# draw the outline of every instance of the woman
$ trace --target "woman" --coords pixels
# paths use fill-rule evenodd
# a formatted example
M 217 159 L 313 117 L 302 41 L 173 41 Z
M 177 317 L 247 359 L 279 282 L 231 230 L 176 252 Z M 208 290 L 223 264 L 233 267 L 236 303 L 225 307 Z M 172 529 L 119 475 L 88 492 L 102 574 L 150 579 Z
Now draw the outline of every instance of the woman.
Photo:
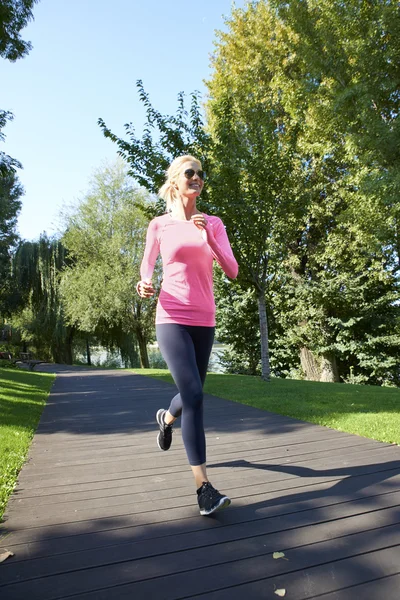
M 144 299 L 155 294 L 151 280 L 157 256 L 161 253 L 163 265 L 163 281 L 156 312 L 156 334 L 159 347 L 175 382 L 179 392 L 172 400 L 168 410 L 159 409 L 156 415 L 159 431 L 157 441 L 160 449 L 166 451 L 171 447 L 173 422 L 182 414 L 182 437 L 195 481 L 199 506 L 201 515 L 208 515 L 229 505 L 230 499 L 216 490 L 208 480 L 206 468 L 206 448 L 203 421 L 203 386 L 214 338 L 215 324 L 215 305 L 213 291 L 213 259 L 217 261 L 229 278 L 236 278 L 238 271 L 238 265 L 233 255 L 223 223 L 219 218 L 200 213 L 196 206 L 196 199 L 202 192 L 205 176 L 200 162 L 192 156 L 183 156 L 175 159 L 168 169 L 166 181 L 158 193 L 167 203 L 167 213 L 152 220 L 148 227 L 145 250 L 141 268 L 141 280 L 137 285 L 137 292 Z

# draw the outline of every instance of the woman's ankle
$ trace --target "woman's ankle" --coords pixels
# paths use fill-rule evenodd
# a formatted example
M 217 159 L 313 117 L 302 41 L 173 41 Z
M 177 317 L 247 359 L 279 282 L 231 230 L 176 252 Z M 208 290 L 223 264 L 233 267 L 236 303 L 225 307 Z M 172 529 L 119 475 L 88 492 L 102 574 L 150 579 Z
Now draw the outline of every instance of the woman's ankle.
M 172 425 L 176 419 L 176 418 L 172 416 L 170 412 L 167 410 L 164 416 L 164 422 L 168 425 Z

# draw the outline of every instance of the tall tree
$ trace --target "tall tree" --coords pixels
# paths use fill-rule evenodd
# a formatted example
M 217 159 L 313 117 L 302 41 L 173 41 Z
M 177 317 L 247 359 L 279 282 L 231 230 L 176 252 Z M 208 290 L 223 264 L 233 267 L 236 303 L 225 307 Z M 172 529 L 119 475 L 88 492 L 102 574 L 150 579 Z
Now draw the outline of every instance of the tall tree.
M 298 286 L 296 305 L 304 314 L 309 313 L 305 303 L 318 298 L 319 317 L 322 321 L 320 330 L 328 332 L 321 346 L 315 343 L 315 336 L 309 337 L 310 354 L 304 346 L 303 359 L 311 368 L 316 355 L 324 355 L 319 350 L 324 346 L 331 358 L 329 368 L 335 372 L 335 357 L 343 362 L 343 354 L 352 355 L 350 339 L 345 350 L 341 333 L 347 329 L 350 316 L 344 309 L 344 296 L 367 300 L 368 308 L 354 301 L 350 320 L 356 318 L 358 333 L 364 330 L 361 346 L 372 348 L 371 339 L 375 339 L 375 370 L 369 360 L 370 374 L 377 370 L 379 363 L 396 362 L 395 348 L 399 341 L 395 314 L 398 295 L 399 252 L 399 163 L 400 131 L 399 125 L 400 47 L 400 16 L 397 2 L 382 0 L 376 2 L 311 0 L 306 3 L 294 0 L 285 3 L 273 0 L 283 24 L 289 31 L 290 53 L 298 59 L 296 81 L 302 116 L 301 150 L 306 158 L 309 174 L 305 184 L 312 197 L 312 206 L 303 229 L 292 246 L 292 263 Z M 352 360 L 366 376 L 365 354 L 359 345 Z M 379 307 L 374 312 L 375 318 L 371 319 L 371 306 Z M 288 98 L 282 98 L 286 108 L 291 106 Z M 340 327 L 332 327 L 333 318 Z
M 11 311 L 10 301 L 11 291 L 10 287 L 11 283 L 11 264 L 12 252 L 16 245 L 18 237 L 16 231 L 17 219 L 21 206 L 20 198 L 23 190 L 15 174 L 11 172 L 9 175 L 0 175 L 0 315 L 5 316 Z
M 260 330 L 262 378 L 270 378 L 269 345 L 266 300 L 273 279 L 284 257 L 293 224 L 301 207 L 296 187 L 298 168 L 296 150 L 297 131 L 286 115 L 279 96 L 274 89 L 276 74 L 285 58 L 286 44 L 274 12 L 266 5 L 258 8 L 250 7 L 246 10 L 234 10 L 227 24 L 227 31 L 220 34 L 212 62 L 213 69 L 212 78 L 208 81 L 209 97 L 207 105 L 208 123 L 213 140 L 212 159 L 212 180 L 210 188 L 210 203 L 234 234 L 232 241 L 234 251 L 239 263 L 239 282 L 244 293 L 253 288 L 257 299 Z
M 148 367 L 147 343 L 151 340 L 153 333 L 154 302 L 143 302 L 135 292 L 135 286 L 140 277 L 139 271 L 148 219 L 144 214 L 144 208 L 150 204 L 148 195 L 135 187 L 127 172 L 127 168 L 121 159 L 114 164 L 103 167 L 95 172 L 90 190 L 73 213 L 67 216 L 67 228 L 62 241 L 68 249 L 71 263 L 64 269 L 61 280 L 61 291 L 67 319 L 70 325 L 80 330 L 94 334 L 108 347 L 117 346 L 127 358 L 134 353 L 132 340 L 138 343 L 142 367 Z
M 12 292 L 10 288 L 11 262 L 12 253 L 15 248 L 18 238 L 16 230 L 17 222 L 17 218 L 21 208 L 21 201 L 20 199 L 23 194 L 23 189 L 16 175 L 16 169 L 21 167 L 20 163 L 0 150 L 0 317 L 5 318 L 10 311 L 10 307 Z M 12 114 L 7 111 L 0 111 L 0 142 L 4 142 L 5 136 L 2 131 L 8 120 L 12 120 Z

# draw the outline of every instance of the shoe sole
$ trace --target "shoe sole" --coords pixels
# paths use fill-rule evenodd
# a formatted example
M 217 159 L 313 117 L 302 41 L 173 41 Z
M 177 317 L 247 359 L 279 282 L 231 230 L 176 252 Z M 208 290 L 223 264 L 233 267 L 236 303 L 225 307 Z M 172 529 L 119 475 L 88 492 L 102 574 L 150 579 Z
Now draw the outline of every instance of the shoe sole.
M 204 509 L 200 510 L 200 514 L 203 516 L 207 516 L 219 510 L 226 508 L 231 504 L 231 500 L 227 497 L 223 497 L 216 506 L 214 506 L 211 510 L 207 511 Z

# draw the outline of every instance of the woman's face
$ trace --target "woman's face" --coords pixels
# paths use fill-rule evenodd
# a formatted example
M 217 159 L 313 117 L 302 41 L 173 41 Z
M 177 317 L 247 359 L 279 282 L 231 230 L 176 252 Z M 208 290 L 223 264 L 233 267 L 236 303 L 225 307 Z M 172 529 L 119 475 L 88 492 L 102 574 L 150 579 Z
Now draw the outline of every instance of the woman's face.
M 176 183 L 178 191 L 181 195 L 190 198 L 195 198 L 200 195 L 204 185 L 204 182 L 197 172 L 202 170 L 198 162 L 188 161 L 182 164 Z M 193 177 L 190 177 L 191 173 L 187 171 L 190 170 L 194 171 Z

